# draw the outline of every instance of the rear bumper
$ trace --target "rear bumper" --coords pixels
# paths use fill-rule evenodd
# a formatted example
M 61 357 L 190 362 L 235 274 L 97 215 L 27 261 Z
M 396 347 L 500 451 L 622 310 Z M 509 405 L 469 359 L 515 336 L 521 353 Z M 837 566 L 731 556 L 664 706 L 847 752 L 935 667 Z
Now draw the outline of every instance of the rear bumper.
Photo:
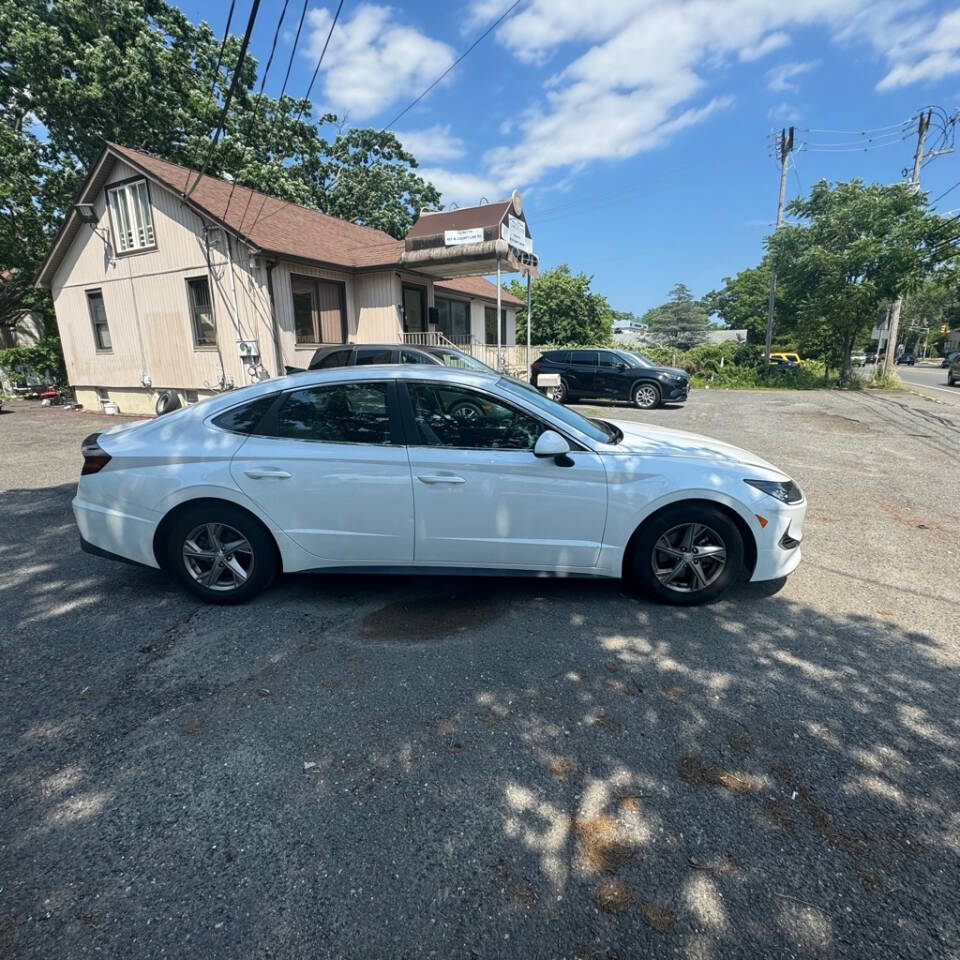
M 153 541 L 156 525 L 154 521 L 83 500 L 78 496 L 73 500 L 72 507 L 81 538 L 81 545 L 85 552 L 99 556 L 155 568 L 159 567 L 153 552 Z

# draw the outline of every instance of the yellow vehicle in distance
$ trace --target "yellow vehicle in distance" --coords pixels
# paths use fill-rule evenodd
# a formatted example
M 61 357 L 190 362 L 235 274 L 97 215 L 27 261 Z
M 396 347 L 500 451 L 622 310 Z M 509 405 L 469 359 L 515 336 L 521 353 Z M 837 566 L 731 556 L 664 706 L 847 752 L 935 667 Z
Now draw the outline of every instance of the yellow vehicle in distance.
M 797 353 L 789 352 L 771 352 L 770 357 L 770 361 L 773 363 L 781 363 L 781 362 L 798 364 L 798 365 L 802 363 L 801 359 Z

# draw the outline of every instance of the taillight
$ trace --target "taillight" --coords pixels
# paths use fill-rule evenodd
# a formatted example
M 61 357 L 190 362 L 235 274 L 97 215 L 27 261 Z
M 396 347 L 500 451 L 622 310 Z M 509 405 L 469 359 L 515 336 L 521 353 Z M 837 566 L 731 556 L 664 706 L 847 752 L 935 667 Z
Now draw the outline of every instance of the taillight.
M 98 440 L 100 433 L 93 433 L 82 442 L 81 449 L 84 460 L 80 476 L 98 473 L 111 459 L 110 455 L 100 447 Z

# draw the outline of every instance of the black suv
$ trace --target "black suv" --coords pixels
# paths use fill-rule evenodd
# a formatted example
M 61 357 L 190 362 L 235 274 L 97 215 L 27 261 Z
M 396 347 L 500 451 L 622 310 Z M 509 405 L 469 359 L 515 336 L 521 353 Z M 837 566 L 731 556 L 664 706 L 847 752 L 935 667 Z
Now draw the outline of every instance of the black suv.
M 490 372 L 491 368 L 473 357 L 451 347 L 419 345 L 394 344 L 338 344 L 321 347 L 314 353 L 309 365 L 310 370 L 330 368 L 344 366 L 382 364 L 434 364 L 457 368 Z M 286 366 L 286 373 L 300 372 L 300 368 Z
M 601 349 L 568 349 L 546 351 L 532 366 L 532 381 L 536 385 L 539 374 L 560 374 L 560 385 L 551 389 L 553 398 L 560 403 L 584 398 L 626 400 L 641 408 L 652 409 L 664 402 L 678 403 L 687 400 L 690 379 L 684 370 L 659 366 L 644 355 L 623 350 Z

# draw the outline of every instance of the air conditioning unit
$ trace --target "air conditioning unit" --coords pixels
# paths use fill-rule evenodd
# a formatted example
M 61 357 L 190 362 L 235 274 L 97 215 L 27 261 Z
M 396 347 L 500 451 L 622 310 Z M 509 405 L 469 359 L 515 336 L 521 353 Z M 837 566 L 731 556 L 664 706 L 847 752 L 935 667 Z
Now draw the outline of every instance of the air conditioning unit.
M 253 340 L 241 340 L 237 342 L 238 354 L 241 358 L 248 359 L 254 359 L 259 358 L 259 349 L 257 341 Z

